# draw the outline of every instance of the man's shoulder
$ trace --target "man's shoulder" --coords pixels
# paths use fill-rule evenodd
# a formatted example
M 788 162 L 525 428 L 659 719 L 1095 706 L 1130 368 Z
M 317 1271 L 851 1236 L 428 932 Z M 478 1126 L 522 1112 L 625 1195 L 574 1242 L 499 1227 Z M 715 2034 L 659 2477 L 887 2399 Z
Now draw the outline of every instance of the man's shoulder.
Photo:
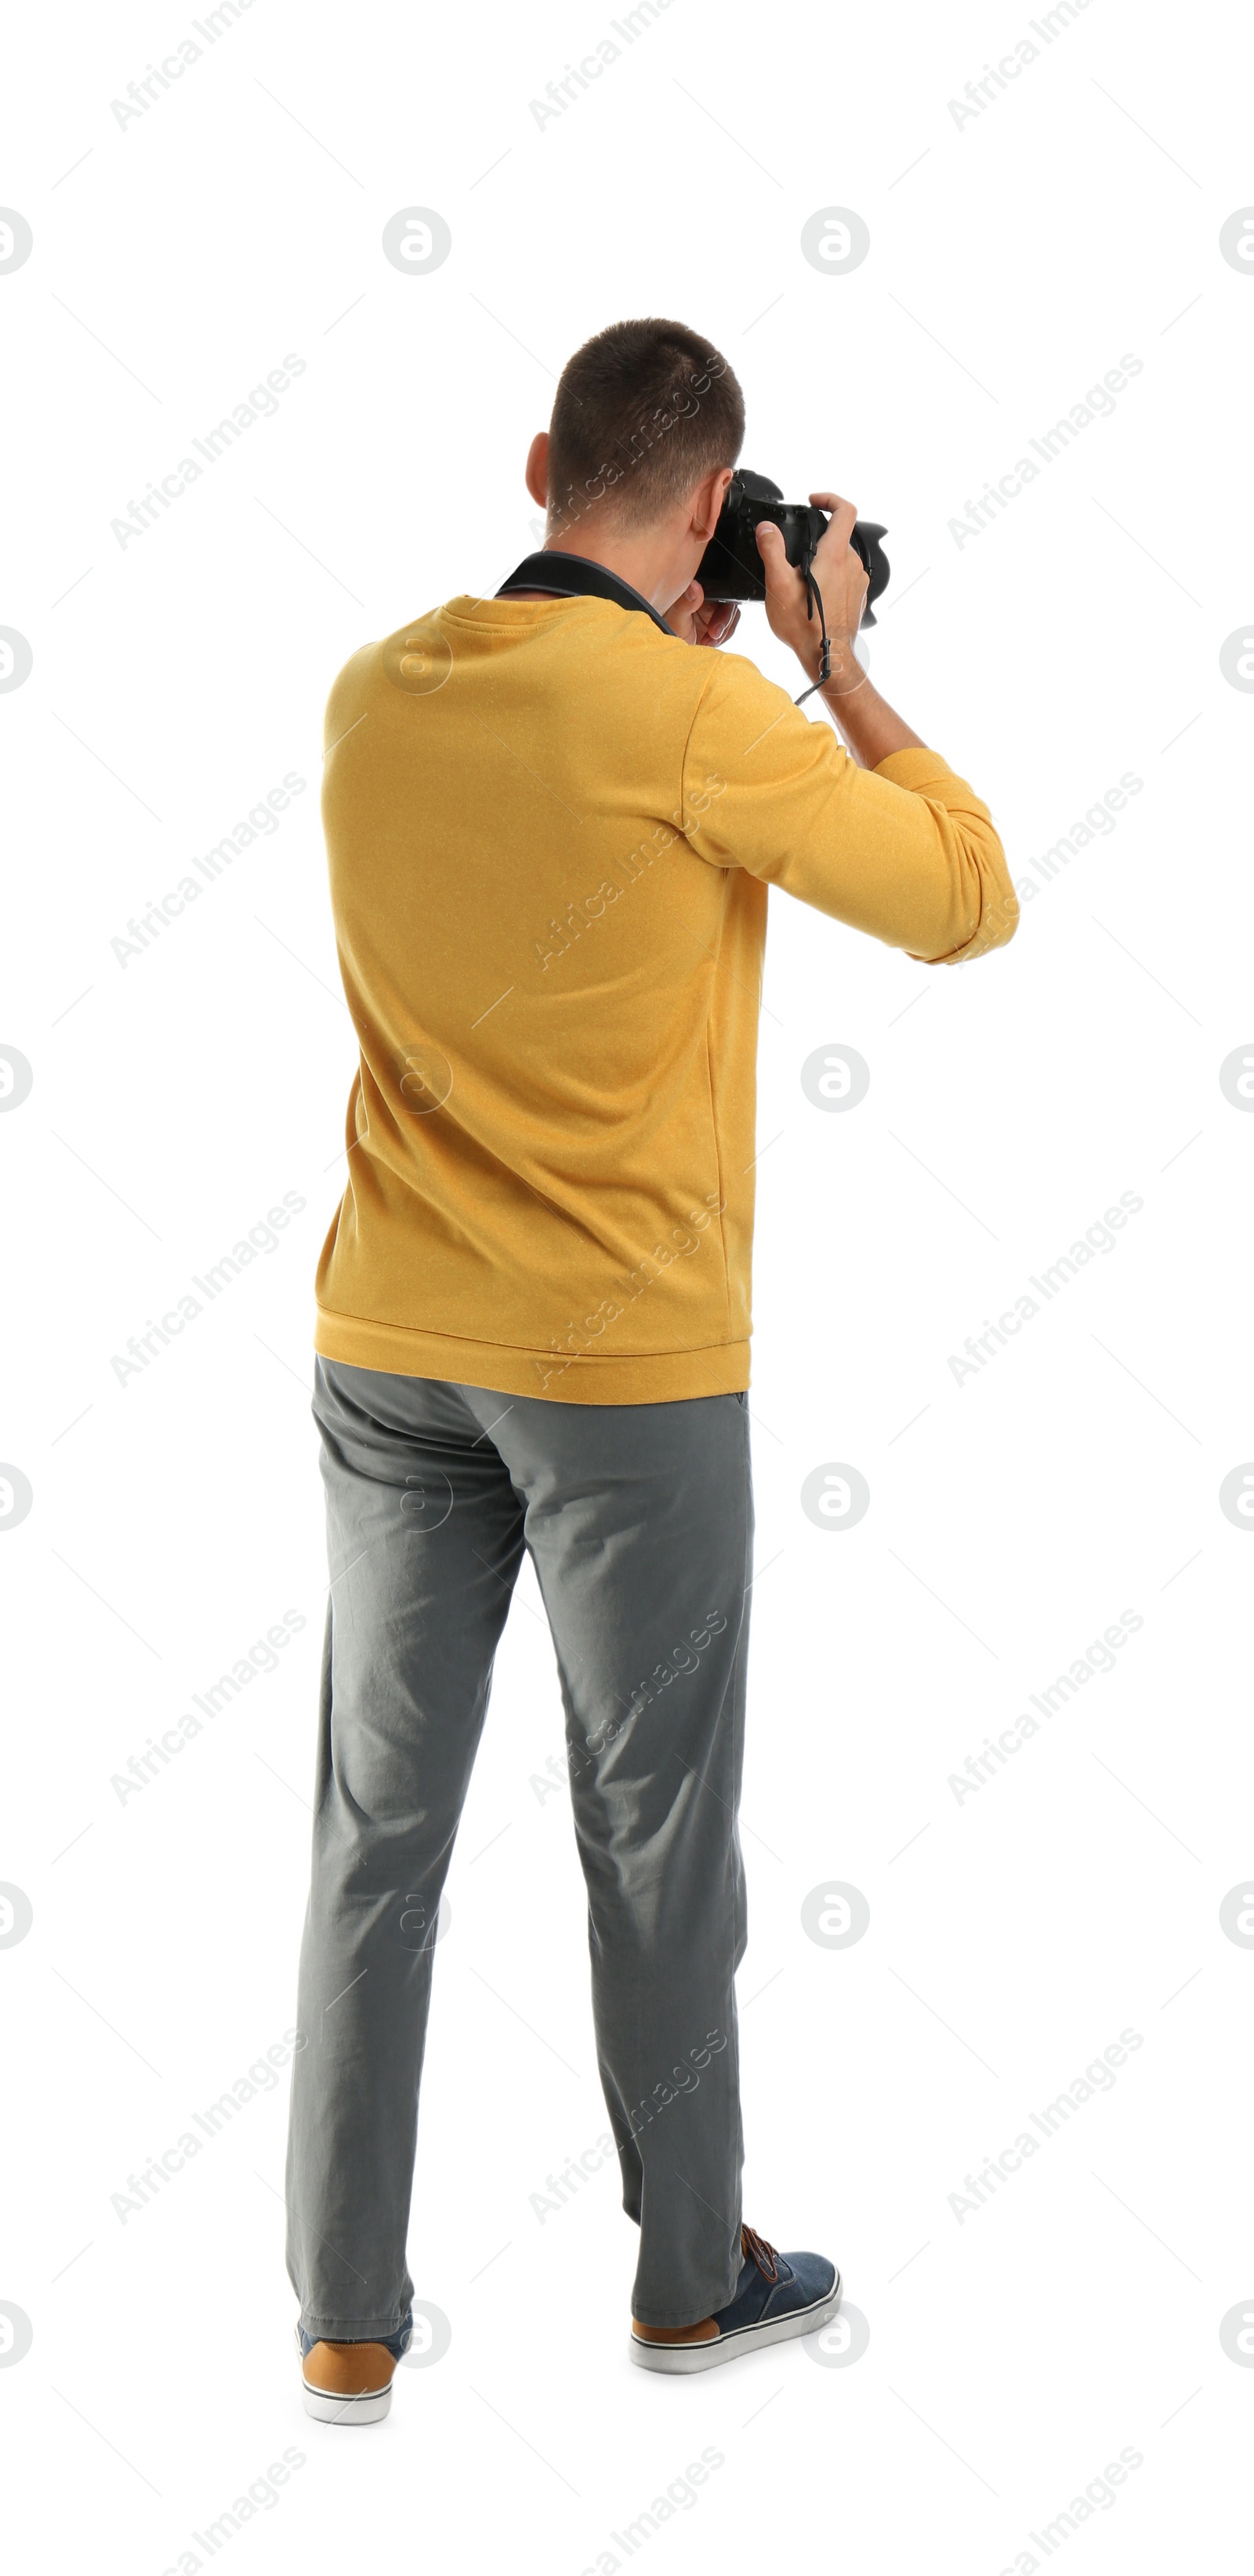
M 723 723 L 762 730 L 791 717 L 802 724 L 806 722 L 786 690 L 765 675 L 749 657 L 720 648 L 692 647 L 695 660 L 711 665 L 697 710 L 705 723 L 716 725 Z
M 326 741 L 329 747 L 367 706 L 374 690 L 390 685 L 410 694 L 429 693 L 447 673 L 450 655 L 439 634 L 444 608 L 439 605 L 410 618 L 390 635 L 358 647 L 335 676 L 328 696 L 325 720 Z
M 379 649 L 377 642 L 358 648 L 338 672 L 330 688 L 324 714 L 324 759 L 358 719 L 368 699 L 371 670 L 377 660 Z
M 652 620 L 589 595 L 560 602 L 566 614 L 545 624 L 547 684 L 554 684 L 553 653 L 564 674 L 561 684 L 581 693 L 607 684 L 634 703 L 640 698 L 654 722 L 665 710 L 686 729 L 696 722 L 757 733 L 792 713 L 789 695 L 741 653 L 689 644 L 660 633 Z M 428 697 L 439 690 L 459 659 L 473 669 L 480 659 L 470 638 L 477 629 L 491 659 L 512 622 L 493 617 L 494 600 L 461 594 L 419 612 L 380 640 L 360 646 L 345 662 L 332 684 L 325 715 L 328 747 L 358 719 L 378 690 Z

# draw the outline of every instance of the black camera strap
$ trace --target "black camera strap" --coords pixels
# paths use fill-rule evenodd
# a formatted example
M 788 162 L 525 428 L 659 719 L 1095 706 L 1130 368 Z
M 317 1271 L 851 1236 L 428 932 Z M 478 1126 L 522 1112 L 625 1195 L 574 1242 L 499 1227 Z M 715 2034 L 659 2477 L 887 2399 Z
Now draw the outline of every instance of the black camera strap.
M 539 591 L 559 597 L 595 596 L 624 608 L 646 613 L 663 633 L 673 637 L 673 631 L 648 600 L 633 587 L 596 561 L 557 550 L 535 552 L 523 560 L 495 595 L 503 598 L 519 591 Z
M 813 577 L 811 565 L 812 559 L 807 555 L 801 566 L 806 587 L 807 603 L 807 621 L 812 622 L 816 604 L 821 636 L 819 678 L 792 703 L 799 707 L 830 678 L 830 641 L 826 628 L 825 614 L 821 593 Z

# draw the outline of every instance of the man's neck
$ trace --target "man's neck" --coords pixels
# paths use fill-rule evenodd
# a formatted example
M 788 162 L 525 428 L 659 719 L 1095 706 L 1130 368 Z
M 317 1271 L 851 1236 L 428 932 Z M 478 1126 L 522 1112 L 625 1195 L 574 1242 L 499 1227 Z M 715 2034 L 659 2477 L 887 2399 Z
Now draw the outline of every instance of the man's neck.
M 660 613 L 664 614 L 686 588 L 686 577 L 676 569 L 676 548 L 673 534 L 667 531 L 623 534 L 593 525 L 577 527 L 570 539 L 560 534 L 547 538 L 541 551 L 571 554 L 599 564 L 640 593 Z

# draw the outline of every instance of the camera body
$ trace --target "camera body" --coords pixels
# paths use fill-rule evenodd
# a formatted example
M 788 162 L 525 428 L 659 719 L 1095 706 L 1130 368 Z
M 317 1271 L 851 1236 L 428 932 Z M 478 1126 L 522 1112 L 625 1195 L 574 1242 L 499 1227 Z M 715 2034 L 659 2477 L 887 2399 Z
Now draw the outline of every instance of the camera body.
M 695 574 L 708 601 L 764 601 L 766 571 L 756 545 L 755 529 L 765 519 L 781 529 L 789 563 L 806 572 L 828 524 L 828 515 L 816 506 L 786 503 L 778 485 L 743 468 L 734 474 L 715 530 Z M 861 623 L 863 629 L 876 624 L 872 605 L 887 587 L 891 568 L 879 542 L 887 532 L 883 525 L 856 521 L 849 540 L 870 578 Z

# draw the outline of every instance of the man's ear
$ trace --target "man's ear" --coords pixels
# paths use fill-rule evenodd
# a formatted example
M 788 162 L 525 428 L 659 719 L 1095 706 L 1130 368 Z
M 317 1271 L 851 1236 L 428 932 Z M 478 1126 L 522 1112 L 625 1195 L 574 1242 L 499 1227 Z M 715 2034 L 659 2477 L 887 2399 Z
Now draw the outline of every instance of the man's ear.
M 546 430 L 536 434 L 529 449 L 525 472 L 526 488 L 531 498 L 542 508 L 547 506 L 548 488 L 548 463 L 549 435 Z
M 733 468 L 719 468 L 704 479 L 694 493 L 691 508 L 691 524 L 693 535 L 707 540 L 713 536 L 733 474 Z

